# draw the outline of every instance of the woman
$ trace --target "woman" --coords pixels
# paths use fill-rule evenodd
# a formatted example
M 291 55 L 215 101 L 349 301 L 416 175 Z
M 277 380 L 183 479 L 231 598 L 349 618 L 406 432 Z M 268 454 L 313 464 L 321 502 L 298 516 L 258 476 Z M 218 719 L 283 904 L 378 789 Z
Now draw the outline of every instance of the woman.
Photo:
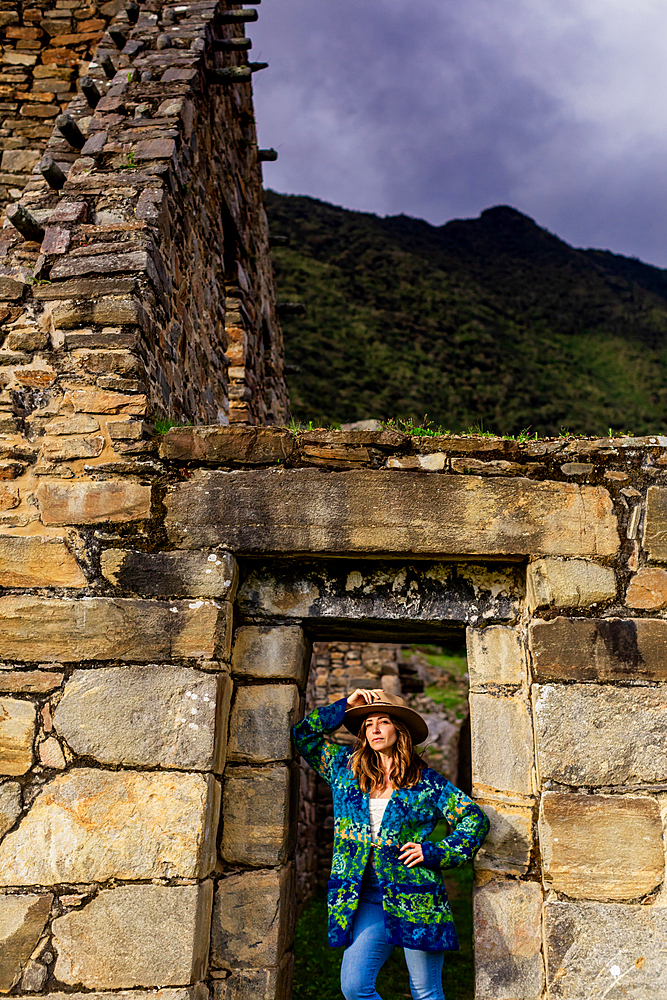
M 489 831 L 488 818 L 468 797 L 422 761 L 412 747 L 426 740 L 428 729 L 423 719 L 400 698 L 378 690 L 357 689 L 348 697 L 312 712 L 292 730 L 300 755 L 332 786 L 334 809 L 334 849 L 329 894 L 329 944 L 345 947 L 341 970 L 341 988 L 347 1000 L 381 1000 L 375 988 L 376 976 L 396 944 L 404 947 L 413 1000 L 444 1000 L 440 979 L 445 951 L 458 949 L 458 940 L 440 871 L 462 865 L 473 857 Z M 325 736 L 343 725 L 360 739 L 356 750 L 328 742 Z M 448 836 L 436 843 L 427 839 L 443 816 L 452 828 Z

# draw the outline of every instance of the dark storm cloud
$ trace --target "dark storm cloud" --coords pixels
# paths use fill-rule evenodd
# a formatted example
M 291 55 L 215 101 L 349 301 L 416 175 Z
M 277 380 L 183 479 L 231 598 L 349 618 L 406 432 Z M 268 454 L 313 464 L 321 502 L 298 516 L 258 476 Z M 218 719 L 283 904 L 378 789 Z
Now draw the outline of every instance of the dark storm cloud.
M 263 0 L 258 24 L 248 26 L 254 41 L 253 58 L 266 58 L 272 66 L 254 79 L 261 145 L 278 147 L 281 159 L 265 167 L 265 183 L 279 191 L 307 194 L 352 208 L 387 214 L 405 213 L 439 224 L 451 218 L 474 216 L 490 205 L 508 202 L 574 244 L 602 246 L 667 266 L 667 213 L 665 193 L 667 61 L 664 57 L 667 9 L 661 0 Z

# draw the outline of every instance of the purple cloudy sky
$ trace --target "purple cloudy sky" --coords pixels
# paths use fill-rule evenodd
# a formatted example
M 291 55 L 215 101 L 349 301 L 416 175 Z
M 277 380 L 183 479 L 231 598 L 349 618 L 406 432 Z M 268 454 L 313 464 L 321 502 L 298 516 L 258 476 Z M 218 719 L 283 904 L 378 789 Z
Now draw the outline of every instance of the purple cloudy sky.
M 260 144 L 279 149 L 279 162 L 263 166 L 266 185 L 282 192 L 306 194 L 350 208 L 386 215 L 404 213 L 439 224 L 456 217 L 474 217 L 491 204 L 510 204 L 574 245 L 608 248 L 667 268 L 667 5 L 664 0 L 262 0 L 259 23 L 247 26 L 254 43 L 251 58 L 270 61 L 270 68 L 254 77 Z

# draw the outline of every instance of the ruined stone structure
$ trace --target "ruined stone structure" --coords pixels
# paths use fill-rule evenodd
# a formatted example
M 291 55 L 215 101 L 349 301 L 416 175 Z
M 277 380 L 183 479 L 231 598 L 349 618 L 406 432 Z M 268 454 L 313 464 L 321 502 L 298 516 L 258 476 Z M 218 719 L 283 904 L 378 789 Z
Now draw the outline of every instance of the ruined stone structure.
M 74 993 L 139 1000 L 149 988 L 166 1000 L 286 998 L 290 995 L 298 775 L 288 731 L 302 710 L 312 642 L 436 642 L 468 630 L 474 793 L 491 818 L 492 832 L 476 861 L 475 927 L 478 1000 L 575 1000 L 594 995 L 659 1000 L 667 991 L 664 817 L 667 786 L 665 656 L 667 625 L 667 438 L 514 442 L 488 438 L 407 438 L 393 431 L 292 433 L 283 427 L 288 411 L 250 90 L 243 24 L 257 13 L 221 3 L 100 5 L 57 1 L 0 5 L 3 48 L 4 152 L 46 150 L 67 178 L 51 188 L 36 163 L 20 200 L 35 222 L 11 207 L 0 240 L 0 929 L 0 989 L 16 995 Z M 63 132 L 19 133 L 42 107 L 61 111 L 77 76 L 88 74 L 99 92 L 72 99 Z M 10 198 L 31 161 L 2 157 Z M 155 419 L 197 424 L 154 436 Z M 86 58 L 103 27 L 93 66 Z

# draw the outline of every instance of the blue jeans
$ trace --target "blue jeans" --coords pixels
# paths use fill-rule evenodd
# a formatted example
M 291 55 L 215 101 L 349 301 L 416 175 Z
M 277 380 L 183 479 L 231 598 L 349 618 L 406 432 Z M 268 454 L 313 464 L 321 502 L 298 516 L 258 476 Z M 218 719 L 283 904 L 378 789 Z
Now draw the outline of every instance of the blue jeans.
M 354 920 L 352 944 L 344 951 L 341 969 L 341 988 L 346 1000 L 382 1000 L 374 987 L 380 969 L 388 958 L 394 946 L 386 942 L 382 904 L 366 901 L 362 896 Z M 444 952 L 429 952 L 405 948 L 404 952 L 409 973 L 411 993 L 414 1000 L 444 1000 L 441 980 Z

